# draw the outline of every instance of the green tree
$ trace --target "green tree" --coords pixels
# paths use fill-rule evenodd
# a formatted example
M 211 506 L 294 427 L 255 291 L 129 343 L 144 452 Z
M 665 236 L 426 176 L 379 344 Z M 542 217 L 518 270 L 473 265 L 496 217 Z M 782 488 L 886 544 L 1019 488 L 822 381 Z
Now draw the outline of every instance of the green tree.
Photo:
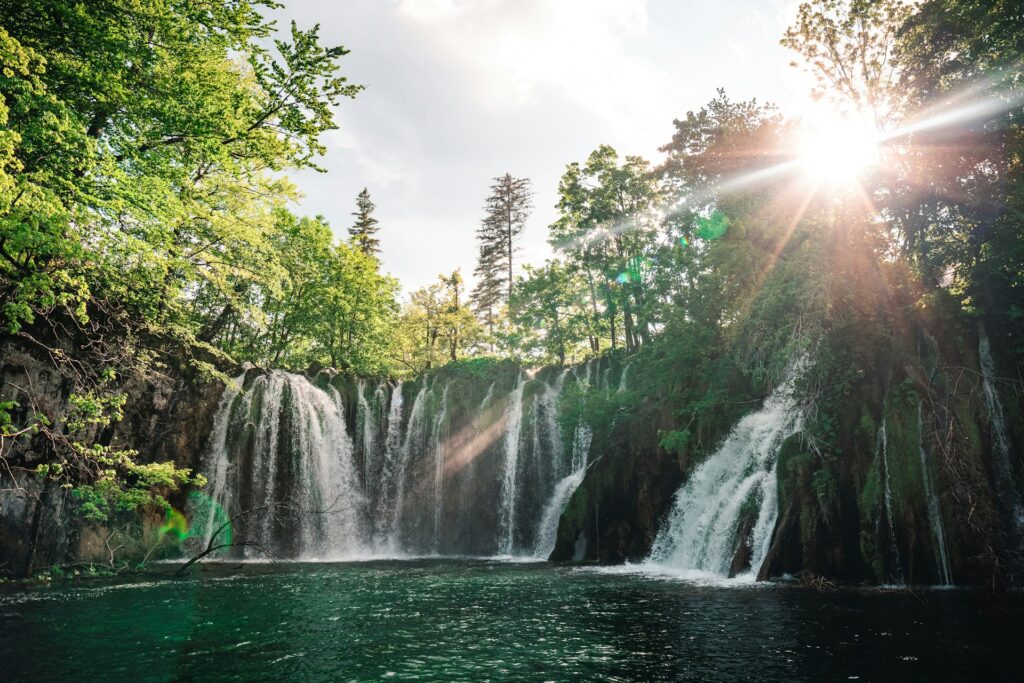
M 495 347 L 494 343 L 496 331 L 500 318 L 502 305 L 506 295 L 505 281 L 502 276 L 503 271 L 496 260 L 494 251 L 481 244 L 477 264 L 474 271 L 477 281 L 471 293 L 471 301 L 474 311 L 486 327 L 489 339 L 488 343 L 493 353 Z
M 438 366 L 441 355 L 446 354 L 451 361 L 459 360 L 460 355 L 476 347 L 480 340 L 479 324 L 472 311 L 462 300 L 463 279 L 457 269 L 449 275 L 440 275 L 436 282 L 413 292 L 402 312 L 400 339 L 403 365 L 415 373 Z
M 646 289 L 650 259 L 658 234 L 658 192 L 655 178 L 647 161 L 639 157 L 627 157 L 620 166 L 617 151 L 604 144 L 591 154 L 584 165 L 570 164 L 560 182 L 559 218 L 550 228 L 550 241 L 587 280 L 594 323 L 599 316 L 599 298 L 603 303 L 603 314 L 608 320 L 609 337 L 612 348 L 617 346 L 617 313 L 621 310 L 623 315 L 625 346 L 629 349 L 636 349 L 642 340 L 650 340 L 650 323 Z
M 281 170 L 312 166 L 323 149 L 319 135 L 334 127 L 333 107 L 360 90 L 337 72 L 345 48 L 321 46 L 317 27 L 303 31 L 293 24 L 288 35 L 275 40 L 275 25 L 260 12 L 273 3 L 226 0 L 202 3 L 140 0 L 97 0 L 93 2 L 28 2 L 0 0 L 0 299 L 0 312 L 7 334 L 49 356 L 75 395 L 95 397 L 89 404 L 116 420 L 112 402 L 125 382 L 156 378 L 181 359 L 207 372 L 222 355 L 210 342 L 223 339 L 230 323 L 256 314 L 264 298 L 275 291 L 283 273 L 275 241 L 276 209 L 296 195 Z M 71 484 L 88 484 L 100 477 L 140 481 L 132 455 L 111 455 L 91 442 L 101 430 L 83 428 L 71 434 L 65 420 L 54 419 L 62 427 L 37 431 L 51 444 L 49 474 Z M 18 467 L 25 449 L 7 452 L 7 465 Z
M 392 370 L 395 353 L 394 329 L 399 311 L 398 297 L 399 287 L 397 280 L 379 272 L 379 263 L 375 257 L 344 243 L 336 244 L 328 262 L 327 287 L 317 311 L 319 323 L 312 325 L 312 346 L 318 353 L 313 359 L 333 367 L 344 368 L 358 375 L 384 375 Z
M 1015 4 L 988 0 L 927 0 L 902 26 L 896 54 L 901 67 L 899 88 L 908 94 L 907 119 L 921 128 L 902 141 L 906 166 L 892 195 L 902 201 L 886 205 L 904 227 L 904 251 L 915 259 L 924 276 L 932 283 L 944 284 L 969 312 L 984 314 L 987 323 L 1019 356 L 1024 355 L 1024 270 L 1024 242 L 1020 238 L 1024 227 L 1020 218 L 1024 209 L 1024 134 L 1024 119 L 1020 107 L 1019 92 L 1024 79 L 1024 18 Z M 948 110 L 952 106 L 981 110 L 973 117 L 927 128 L 927 112 Z
M 827 97 L 837 106 L 857 116 L 864 116 L 880 131 L 902 107 L 904 90 L 896 87 L 899 71 L 894 56 L 898 41 L 898 33 L 912 11 L 912 6 L 902 0 L 816 0 L 800 4 L 795 23 L 787 29 L 781 43 L 799 53 L 803 59 L 802 65 L 816 77 L 818 84 L 814 91 L 815 95 Z
M 549 260 L 541 267 L 525 266 L 525 276 L 516 281 L 510 306 L 515 324 L 515 347 L 536 361 L 557 363 L 564 366 L 567 361 L 580 359 L 584 354 L 588 330 L 588 312 L 586 306 L 586 284 L 579 272 L 557 260 Z
M 373 215 L 375 208 L 366 187 L 357 195 L 357 211 L 352 214 L 355 218 L 355 222 L 348 230 L 351 240 L 363 253 L 376 257 L 380 251 L 380 241 L 375 237 L 379 229 L 378 221 Z
M 506 290 L 506 299 L 511 296 L 514 274 L 514 255 L 516 251 L 516 242 L 523 229 L 533 207 L 530 179 L 513 177 L 507 173 L 494 179 L 491 188 L 491 192 L 485 204 L 485 216 L 477 233 L 479 245 L 479 257 L 476 272 L 486 271 L 490 273 L 491 287 L 503 286 Z

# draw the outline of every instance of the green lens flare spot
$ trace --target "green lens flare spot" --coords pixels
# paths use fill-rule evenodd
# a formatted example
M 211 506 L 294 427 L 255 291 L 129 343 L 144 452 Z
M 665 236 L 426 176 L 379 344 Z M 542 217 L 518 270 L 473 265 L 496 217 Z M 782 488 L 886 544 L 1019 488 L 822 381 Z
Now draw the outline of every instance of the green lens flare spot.
M 710 216 L 698 219 L 696 232 L 697 236 L 704 240 L 712 241 L 717 240 L 724 236 L 728 229 L 730 222 L 727 216 L 719 211 L 715 211 Z
M 189 536 L 189 527 L 187 519 L 183 513 L 173 508 L 169 508 L 166 512 L 164 525 L 159 529 L 159 534 L 161 538 L 165 536 L 171 536 L 178 540 L 183 540 Z

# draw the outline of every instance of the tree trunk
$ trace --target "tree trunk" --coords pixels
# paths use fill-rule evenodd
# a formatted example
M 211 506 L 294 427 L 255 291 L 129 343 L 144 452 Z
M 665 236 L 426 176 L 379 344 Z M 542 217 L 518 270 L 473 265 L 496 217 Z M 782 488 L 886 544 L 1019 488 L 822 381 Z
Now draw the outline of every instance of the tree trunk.
M 628 305 L 624 309 L 624 316 L 625 338 L 624 342 L 627 350 L 632 350 L 636 348 L 634 332 L 634 326 L 632 314 Z
M 208 325 L 197 335 L 197 339 L 201 342 L 208 343 L 212 342 L 229 321 L 231 316 L 234 312 L 234 305 L 229 303 L 222 310 L 215 320 Z
M 511 210 L 507 208 L 507 252 L 508 284 L 508 301 L 511 302 L 512 291 L 513 287 L 513 257 L 512 259 L 513 243 Z

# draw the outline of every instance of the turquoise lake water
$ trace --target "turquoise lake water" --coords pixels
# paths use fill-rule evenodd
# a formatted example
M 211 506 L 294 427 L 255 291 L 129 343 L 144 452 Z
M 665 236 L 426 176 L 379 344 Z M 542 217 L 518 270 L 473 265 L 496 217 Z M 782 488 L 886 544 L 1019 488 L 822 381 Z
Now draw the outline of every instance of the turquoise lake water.
M 1019 680 L 1023 595 L 993 601 L 982 593 L 967 591 L 818 591 L 781 585 L 702 585 L 674 579 L 548 565 L 461 560 L 414 560 L 334 564 L 205 565 L 194 579 L 161 577 L 0 591 L 0 679 L 7 681 L 63 680 L 100 681 L 602 680 Z

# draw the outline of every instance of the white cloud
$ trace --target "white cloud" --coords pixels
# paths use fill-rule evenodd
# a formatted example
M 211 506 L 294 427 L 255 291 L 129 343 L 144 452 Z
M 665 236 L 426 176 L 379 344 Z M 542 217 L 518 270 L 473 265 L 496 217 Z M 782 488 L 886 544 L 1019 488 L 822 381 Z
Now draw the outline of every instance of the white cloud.
M 628 121 L 635 125 L 644 123 L 644 112 L 656 109 L 670 79 L 644 59 L 637 56 L 628 43 L 643 40 L 648 27 L 647 0 L 486 0 L 478 3 L 465 0 L 401 0 L 397 13 L 423 31 L 432 45 L 468 81 L 482 106 L 492 109 L 538 106 L 551 92 L 561 95 L 618 128 Z

